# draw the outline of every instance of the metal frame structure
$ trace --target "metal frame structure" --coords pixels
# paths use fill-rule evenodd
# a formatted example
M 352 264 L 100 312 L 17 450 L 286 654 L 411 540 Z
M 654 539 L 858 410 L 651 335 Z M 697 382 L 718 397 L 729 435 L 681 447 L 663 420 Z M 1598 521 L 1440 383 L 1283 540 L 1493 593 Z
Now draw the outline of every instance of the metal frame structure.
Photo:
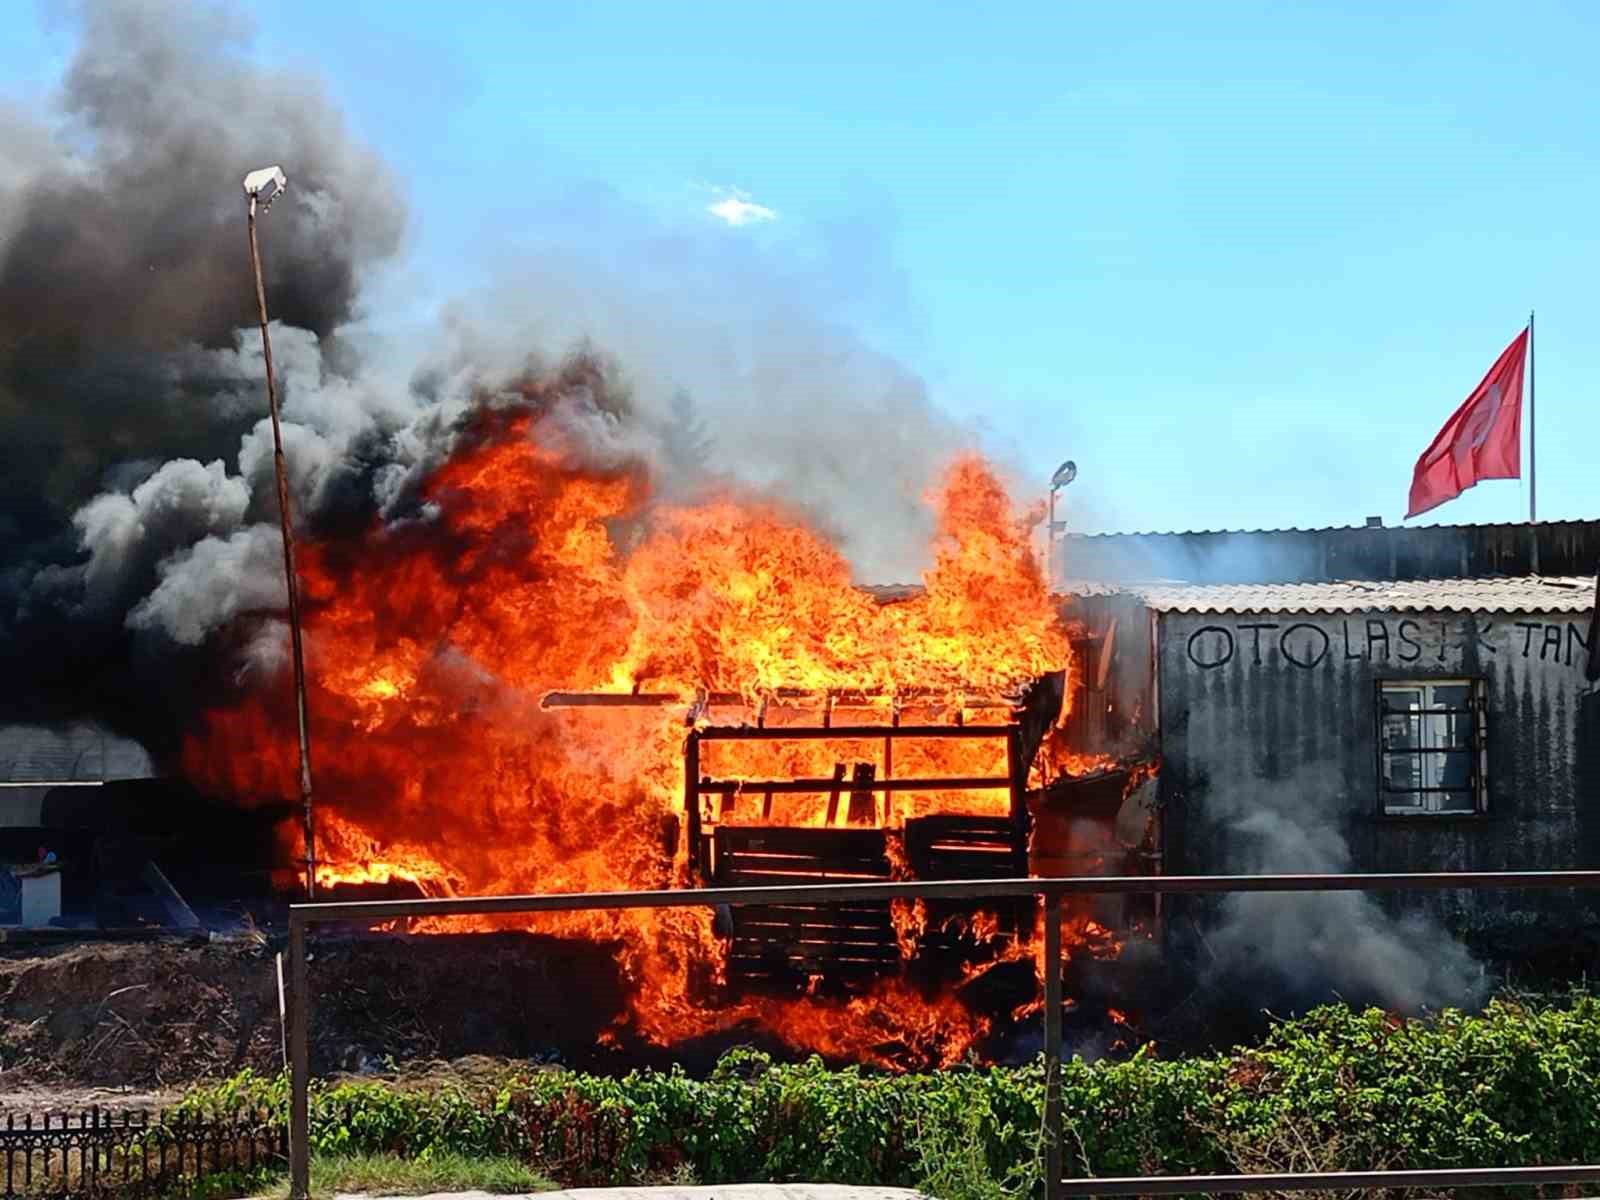
M 830 722 L 814 726 L 707 726 L 691 730 L 684 743 L 684 800 L 688 832 L 688 862 L 693 871 L 703 868 L 701 796 L 709 795 L 734 796 L 746 794 L 764 797 L 768 808 L 773 794 L 837 794 L 854 786 L 842 777 L 775 780 L 710 780 L 701 775 L 701 746 L 716 741 L 883 741 L 885 775 L 861 786 L 862 791 L 883 793 L 885 810 L 889 809 L 889 795 L 900 792 L 1008 790 L 1010 798 L 1010 817 L 1016 837 L 1025 841 L 1028 830 L 1027 785 L 1020 726 L 1016 723 L 975 725 L 834 725 Z M 891 778 L 894 741 L 923 739 L 1006 740 L 1008 774 L 1001 776 L 915 777 Z
M 290 1121 L 291 1198 L 305 1200 L 309 1197 L 309 1099 L 307 931 L 312 924 L 473 915 L 917 899 L 1016 899 L 1039 896 L 1044 910 L 1044 961 L 1053 965 L 1044 978 L 1046 1082 L 1044 1119 L 1046 1200 L 1085 1196 L 1227 1194 L 1367 1188 L 1438 1188 L 1600 1182 L 1600 1164 L 1526 1167 L 1217 1176 L 1176 1176 L 1063 1178 L 1061 1087 L 1062 1002 L 1061 903 L 1063 897 L 1114 894 L 1268 893 L 1600 888 L 1600 870 L 1565 871 L 1036 878 L 981 881 L 966 880 L 497 896 L 293 905 L 289 917 L 291 1106 Z

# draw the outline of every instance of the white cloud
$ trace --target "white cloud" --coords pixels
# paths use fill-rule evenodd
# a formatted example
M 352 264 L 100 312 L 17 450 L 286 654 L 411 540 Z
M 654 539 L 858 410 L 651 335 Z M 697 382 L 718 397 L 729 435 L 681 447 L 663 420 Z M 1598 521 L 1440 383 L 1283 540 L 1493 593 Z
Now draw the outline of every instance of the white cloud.
M 732 227 L 741 227 L 746 225 L 774 221 L 779 214 L 773 208 L 751 201 L 749 194 L 738 189 L 719 188 L 720 198 L 705 210 Z

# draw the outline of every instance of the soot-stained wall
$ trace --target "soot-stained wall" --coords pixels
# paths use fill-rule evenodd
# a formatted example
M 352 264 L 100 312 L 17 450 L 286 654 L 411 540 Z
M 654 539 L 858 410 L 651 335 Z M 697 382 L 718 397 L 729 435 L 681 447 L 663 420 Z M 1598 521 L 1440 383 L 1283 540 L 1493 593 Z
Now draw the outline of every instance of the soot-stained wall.
M 1333 861 L 1343 854 L 1350 870 L 1379 871 L 1555 869 L 1600 866 L 1600 718 L 1595 691 L 1584 679 L 1587 615 L 1368 612 L 1359 614 L 1165 614 L 1160 618 L 1158 650 L 1166 872 L 1213 873 L 1235 870 L 1340 869 Z M 1384 818 L 1379 815 L 1376 710 L 1378 680 L 1480 677 L 1487 685 L 1487 812 L 1479 817 Z M 1585 922 L 1591 903 L 1568 893 L 1496 892 L 1417 894 L 1385 899 L 1385 907 L 1423 906 L 1462 933 L 1497 934 Z M 1299 791 L 1299 797 L 1276 797 L 1298 828 L 1265 856 L 1252 839 L 1249 807 L 1276 783 Z

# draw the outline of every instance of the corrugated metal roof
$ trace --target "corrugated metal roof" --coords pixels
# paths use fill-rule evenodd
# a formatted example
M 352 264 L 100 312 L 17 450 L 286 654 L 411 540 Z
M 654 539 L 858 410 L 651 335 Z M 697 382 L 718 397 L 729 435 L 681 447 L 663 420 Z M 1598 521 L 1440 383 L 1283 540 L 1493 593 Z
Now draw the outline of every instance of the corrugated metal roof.
M 1502 522 L 1456 523 L 1426 523 L 1370 526 L 1361 524 L 1303 527 L 1290 526 L 1226 529 L 1191 529 L 1078 532 L 1070 531 L 1063 535 L 1065 540 L 1208 537 L 1248 537 L 1279 534 L 1322 534 L 1348 532 L 1400 532 L 1424 530 L 1492 530 L 1509 529 L 1528 530 L 1529 522 Z M 1570 518 L 1536 523 L 1541 527 L 1585 526 L 1600 523 L 1600 518 Z
M 0 783 L 39 783 L 151 777 L 154 773 L 150 755 L 137 743 L 88 722 L 51 726 L 29 725 L 0 725 Z
M 1600 559 L 1600 522 L 1563 522 L 1559 523 L 1332 529 L 1327 530 L 1084 536 L 1068 538 L 1059 557 L 1066 573 L 1076 577 L 1141 583 L 1157 578 L 1205 585 L 1334 582 L 1345 580 L 1426 580 L 1588 575 Z
M 1131 595 L 1155 611 L 1209 613 L 1408 611 L 1537 612 L 1587 612 L 1593 605 L 1595 579 L 1569 576 L 1395 581 L 1349 581 L 1306 583 L 1249 584 L 1196 584 L 1160 581 L 1121 584 L 1087 580 L 1065 582 L 1062 593 L 1075 596 Z

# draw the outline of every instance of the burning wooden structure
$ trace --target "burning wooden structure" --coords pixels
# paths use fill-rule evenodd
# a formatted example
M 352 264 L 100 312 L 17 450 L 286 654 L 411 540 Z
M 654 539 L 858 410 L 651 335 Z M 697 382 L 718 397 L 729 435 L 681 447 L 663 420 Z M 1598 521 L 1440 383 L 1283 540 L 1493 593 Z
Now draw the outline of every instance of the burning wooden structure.
M 682 848 L 689 882 L 699 886 L 735 887 L 919 879 L 995 879 L 1029 874 L 1029 769 L 1041 743 L 1062 712 L 1065 678 L 1057 672 L 1039 679 L 1019 697 L 963 697 L 949 704 L 931 695 L 785 692 L 753 705 L 739 695 L 701 695 L 688 708 L 683 749 Z M 971 902 L 938 901 L 902 910 L 888 904 L 744 906 L 719 914 L 718 931 L 726 944 L 725 977 L 730 990 L 852 990 L 906 970 L 926 983 L 948 979 L 1007 946 L 1032 932 L 1033 905 L 1015 904 L 982 910 Z M 767 749 L 762 764 L 787 761 L 782 748 L 797 748 L 800 762 L 834 759 L 830 774 L 752 774 L 747 764 L 713 762 L 722 747 Z M 989 773 L 938 774 L 895 769 L 929 744 L 988 748 L 933 761 L 995 762 Z M 656 707 L 682 703 L 670 694 L 565 693 L 548 694 L 544 707 Z M 808 800 L 803 810 L 785 802 L 790 797 Z M 726 721 L 730 709 L 747 719 Z

